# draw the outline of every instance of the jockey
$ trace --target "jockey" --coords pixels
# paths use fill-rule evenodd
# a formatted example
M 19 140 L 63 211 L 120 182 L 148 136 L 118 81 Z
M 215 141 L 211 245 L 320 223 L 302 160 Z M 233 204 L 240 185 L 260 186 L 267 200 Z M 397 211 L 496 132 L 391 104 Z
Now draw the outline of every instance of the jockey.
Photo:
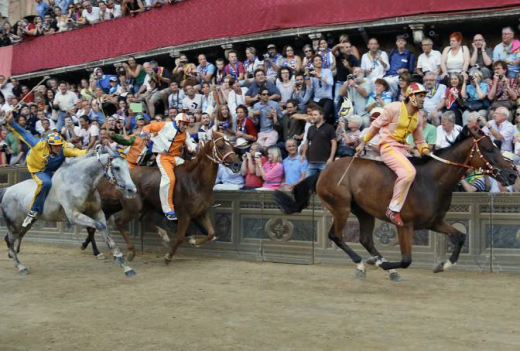
M 412 83 L 407 90 L 407 98 L 402 102 L 395 102 L 388 104 L 384 107 L 383 113 L 375 120 L 372 123 L 360 144 L 356 149 L 356 155 L 359 155 L 370 140 L 382 130 L 378 137 L 380 137 L 379 146 L 381 156 L 386 165 L 397 174 L 397 179 L 394 186 L 392 199 L 386 212 L 386 216 L 397 226 L 404 226 L 400 213 L 416 174 L 415 168 L 407 158 L 408 154 L 407 150 L 406 139 L 409 134 L 413 135 L 414 141 L 421 155 L 429 155 L 429 149 L 423 137 L 418 111 L 423 108 L 426 93 L 426 89 L 420 84 L 416 83 Z
M 36 191 L 31 202 L 31 208 L 22 225 L 24 227 L 28 227 L 35 219 L 37 215 L 43 212 L 45 200 L 49 192 L 52 185 L 52 177 L 54 173 L 63 163 L 66 157 L 75 157 L 84 155 L 87 151 L 71 148 L 66 144 L 58 133 L 54 132 L 43 139 L 37 139 L 28 131 L 12 120 L 12 113 L 6 119 L 7 127 L 23 142 L 29 146 L 30 150 L 26 159 L 28 169 L 37 185 Z
M 130 147 L 126 155 L 126 159 L 129 165 L 130 169 L 132 169 L 139 165 L 145 165 L 148 160 L 150 159 L 151 153 L 148 152 L 149 138 L 147 137 L 140 137 L 139 135 L 135 135 L 127 137 L 114 134 L 110 138 L 118 144 Z
M 160 185 L 160 197 L 162 208 L 168 220 L 178 220 L 174 208 L 173 199 L 175 184 L 175 177 L 174 168 L 184 162 L 181 156 L 183 146 L 186 146 L 189 152 L 196 152 L 197 146 L 188 135 L 187 137 L 186 128 L 190 120 L 185 113 L 181 113 L 176 116 L 175 121 L 171 122 L 161 122 L 148 125 L 144 127 L 140 137 L 147 138 L 150 133 L 157 133 L 157 135 L 151 138 L 153 143 L 152 152 L 158 152 L 157 163 L 162 175 Z

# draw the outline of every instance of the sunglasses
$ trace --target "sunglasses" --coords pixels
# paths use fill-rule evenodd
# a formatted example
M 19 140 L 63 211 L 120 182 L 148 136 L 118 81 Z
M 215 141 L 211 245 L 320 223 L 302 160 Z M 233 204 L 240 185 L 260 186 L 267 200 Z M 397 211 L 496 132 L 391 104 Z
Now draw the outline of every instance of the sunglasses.
M 262 94 L 260 95 L 262 96 L 267 96 L 270 94 L 264 93 Z
M 305 50 L 304 53 L 313 52 L 310 50 Z

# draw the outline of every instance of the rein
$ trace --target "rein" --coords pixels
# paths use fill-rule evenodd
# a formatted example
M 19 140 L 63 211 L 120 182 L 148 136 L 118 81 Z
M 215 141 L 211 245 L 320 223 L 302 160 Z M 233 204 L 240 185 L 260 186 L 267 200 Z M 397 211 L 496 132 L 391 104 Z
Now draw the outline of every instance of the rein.
M 447 160 L 439 157 L 432 153 L 428 156 L 438 161 L 446 164 L 465 168 L 469 170 L 473 170 L 481 174 L 490 174 L 496 178 L 500 173 L 499 169 L 491 165 L 487 159 L 483 155 L 479 148 L 478 143 L 485 138 L 490 136 L 485 135 L 477 139 L 473 138 L 473 144 L 469 158 L 464 164 Z M 469 165 L 474 156 L 476 152 L 481 160 L 483 160 L 487 168 L 477 168 Z
M 227 143 L 227 140 L 223 137 L 225 136 L 222 136 L 213 141 L 213 143 L 212 156 L 206 155 L 211 161 L 215 163 L 220 165 L 220 164 L 224 165 L 225 161 L 226 158 L 235 153 L 234 151 L 230 151 L 225 154 L 222 154 L 218 149 L 216 145 L 217 142 L 222 139 Z

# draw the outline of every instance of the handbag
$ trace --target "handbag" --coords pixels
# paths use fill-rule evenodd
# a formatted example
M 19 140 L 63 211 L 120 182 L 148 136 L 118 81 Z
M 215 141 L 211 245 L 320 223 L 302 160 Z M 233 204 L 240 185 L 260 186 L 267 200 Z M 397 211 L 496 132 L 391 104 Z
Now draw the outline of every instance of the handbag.
M 484 101 L 480 100 L 475 100 L 477 101 L 467 101 L 466 100 L 465 105 L 469 111 L 477 111 L 481 110 L 486 109 L 486 105 L 485 105 Z

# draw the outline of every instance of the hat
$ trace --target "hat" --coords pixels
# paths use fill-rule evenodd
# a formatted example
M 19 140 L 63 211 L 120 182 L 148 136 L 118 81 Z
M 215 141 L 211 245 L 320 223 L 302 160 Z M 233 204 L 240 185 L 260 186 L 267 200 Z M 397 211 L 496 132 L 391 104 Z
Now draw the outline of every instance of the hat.
M 273 44 L 269 44 L 267 47 L 267 49 L 271 49 L 272 48 L 276 49 L 276 46 Z
M 514 160 L 514 154 L 510 151 L 502 151 L 502 156 L 508 161 L 509 161 L 513 162 Z
M 136 120 L 144 119 L 143 120 L 146 118 L 142 115 L 137 115 Z
M 109 81 L 112 82 L 117 82 L 118 81 L 117 77 L 110 77 Z

